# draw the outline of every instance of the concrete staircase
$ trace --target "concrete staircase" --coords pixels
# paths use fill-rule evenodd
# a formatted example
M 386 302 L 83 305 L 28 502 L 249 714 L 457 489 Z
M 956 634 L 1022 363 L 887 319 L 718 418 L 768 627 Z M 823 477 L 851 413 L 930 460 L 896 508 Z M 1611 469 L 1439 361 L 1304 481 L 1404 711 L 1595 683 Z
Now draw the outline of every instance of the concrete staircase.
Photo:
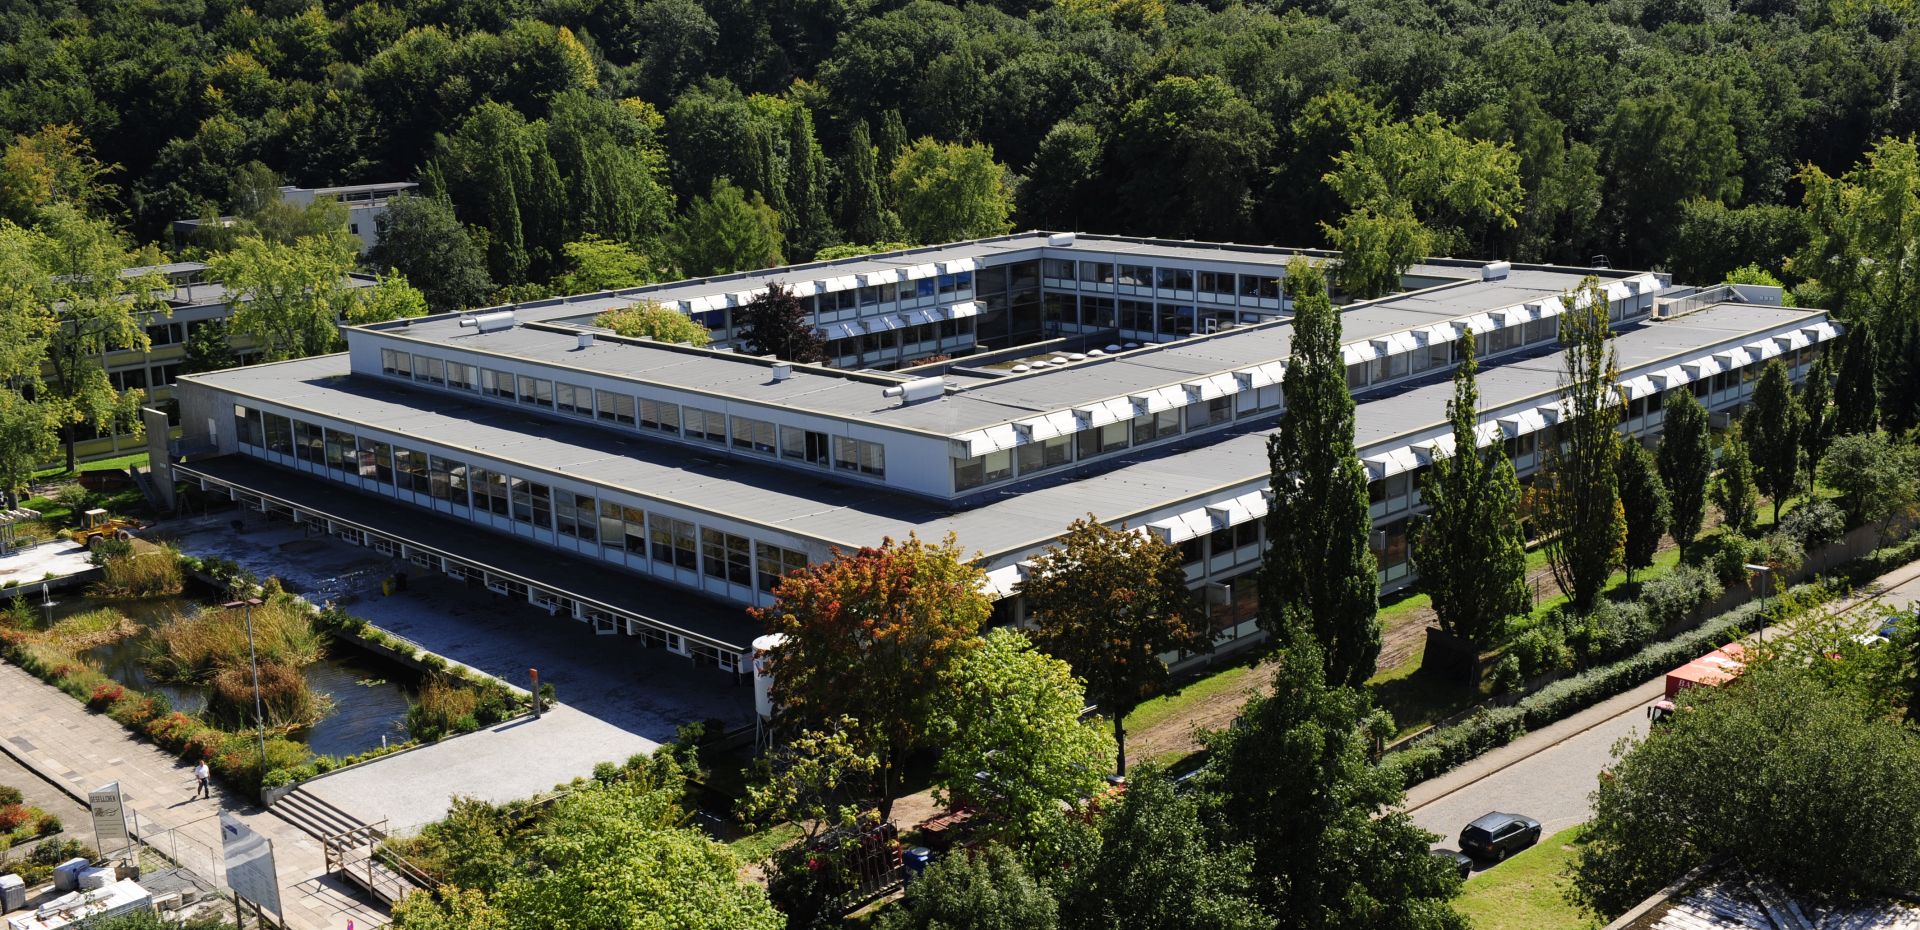
M 292 791 L 282 797 L 269 808 L 270 812 L 319 840 L 324 840 L 366 828 L 366 823 L 296 786 Z

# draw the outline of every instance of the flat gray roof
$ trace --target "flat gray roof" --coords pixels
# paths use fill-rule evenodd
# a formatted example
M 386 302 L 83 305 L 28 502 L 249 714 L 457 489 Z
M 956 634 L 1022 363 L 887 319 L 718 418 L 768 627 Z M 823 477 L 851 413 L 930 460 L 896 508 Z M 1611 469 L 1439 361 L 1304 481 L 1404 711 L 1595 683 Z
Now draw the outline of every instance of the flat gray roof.
M 349 373 L 346 355 L 333 355 L 182 377 L 182 381 L 493 458 L 847 548 L 914 531 L 927 538 L 955 532 L 963 546 L 992 556 L 1042 545 L 1070 522 L 1089 513 L 1109 523 L 1266 478 L 1265 438 L 1275 422 L 1272 417 L 1081 466 L 992 493 L 966 510 L 876 486 L 837 482 L 828 474 L 762 463 L 751 457 L 628 433 Z M 1623 373 L 1793 324 L 1824 318 L 1821 312 L 1761 305 L 1721 305 L 1672 320 L 1641 322 L 1621 331 L 1614 342 Z M 1356 411 L 1356 439 L 1361 451 L 1441 425 L 1452 385 L 1443 374 L 1399 391 L 1363 399 Z M 1553 399 L 1560 379 L 1561 355 L 1552 351 L 1488 366 L 1478 376 L 1483 408 L 1492 409 L 1534 398 Z
M 1285 359 L 1290 350 L 1292 321 L 1281 319 L 999 378 L 965 379 L 943 396 L 909 405 L 882 396 L 882 389 L 907 377 L 797 365 L 790 379 L 772 381 L 770 360 L 732 353 L 632 340 L 601 339 L 589 348 L 579 349 L 575 330 L 533 322 L 484 333 L 450 315 L 377 328 L 382 335 L 536 361 L 671 388 L 772 405 L 941 436 L 952 436 L 1017 420 Z M 1584 280 L 1585 272 L 1516 269 L 1503 281 L 1464 280 L 1354 306 L 1342 312 L 1343 342 L 1359 342 L 1534 301 L 1555 299 Z M 577 318 L 630 303 L 624 298 L 596 297 L 575 302 L 568 316 Z

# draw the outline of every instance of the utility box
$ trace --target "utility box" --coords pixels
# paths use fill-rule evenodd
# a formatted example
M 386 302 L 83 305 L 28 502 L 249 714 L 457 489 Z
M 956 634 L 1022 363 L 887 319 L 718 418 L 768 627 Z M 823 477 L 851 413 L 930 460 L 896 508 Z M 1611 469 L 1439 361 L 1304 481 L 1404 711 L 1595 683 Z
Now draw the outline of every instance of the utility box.
M 90 861 L 84 858 L 73 858 L 56 866 L 53 873 L 54 881 L 56 890 L 67 892 L 79 890 L 79 879 L 81 874 L 92 867 Z
M 0 912 L 11 912 L 25 908 L 27 899 L 25 881 L 17 874 L 0 875 Z

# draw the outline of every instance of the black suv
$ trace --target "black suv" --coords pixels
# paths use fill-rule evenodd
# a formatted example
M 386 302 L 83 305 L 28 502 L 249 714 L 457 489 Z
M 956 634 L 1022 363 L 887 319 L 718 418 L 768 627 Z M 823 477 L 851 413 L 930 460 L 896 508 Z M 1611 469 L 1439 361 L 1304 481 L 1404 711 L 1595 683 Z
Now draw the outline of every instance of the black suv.
M 1459 845 L 1463 852 L 1480 858 L 1500 861 L 1512 854 L 1538 842 L 1541 837 L 1541 824 L 1536 820 L 1522 815 L 1497 812 L 1490 812 L 1471 822 L 1460 834 Z

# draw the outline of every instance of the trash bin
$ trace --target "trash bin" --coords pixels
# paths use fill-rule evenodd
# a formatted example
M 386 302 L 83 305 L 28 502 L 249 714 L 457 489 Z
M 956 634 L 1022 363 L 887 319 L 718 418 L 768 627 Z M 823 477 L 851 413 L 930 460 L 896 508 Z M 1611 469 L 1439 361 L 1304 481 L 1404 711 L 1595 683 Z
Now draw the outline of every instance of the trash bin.
M 921 876 L 931 863 L 934 853 L 930 848 L 922 846 L 917 846 L 907 849 L 903 857 L 903 864 L 907 881 L 911 881 Z

